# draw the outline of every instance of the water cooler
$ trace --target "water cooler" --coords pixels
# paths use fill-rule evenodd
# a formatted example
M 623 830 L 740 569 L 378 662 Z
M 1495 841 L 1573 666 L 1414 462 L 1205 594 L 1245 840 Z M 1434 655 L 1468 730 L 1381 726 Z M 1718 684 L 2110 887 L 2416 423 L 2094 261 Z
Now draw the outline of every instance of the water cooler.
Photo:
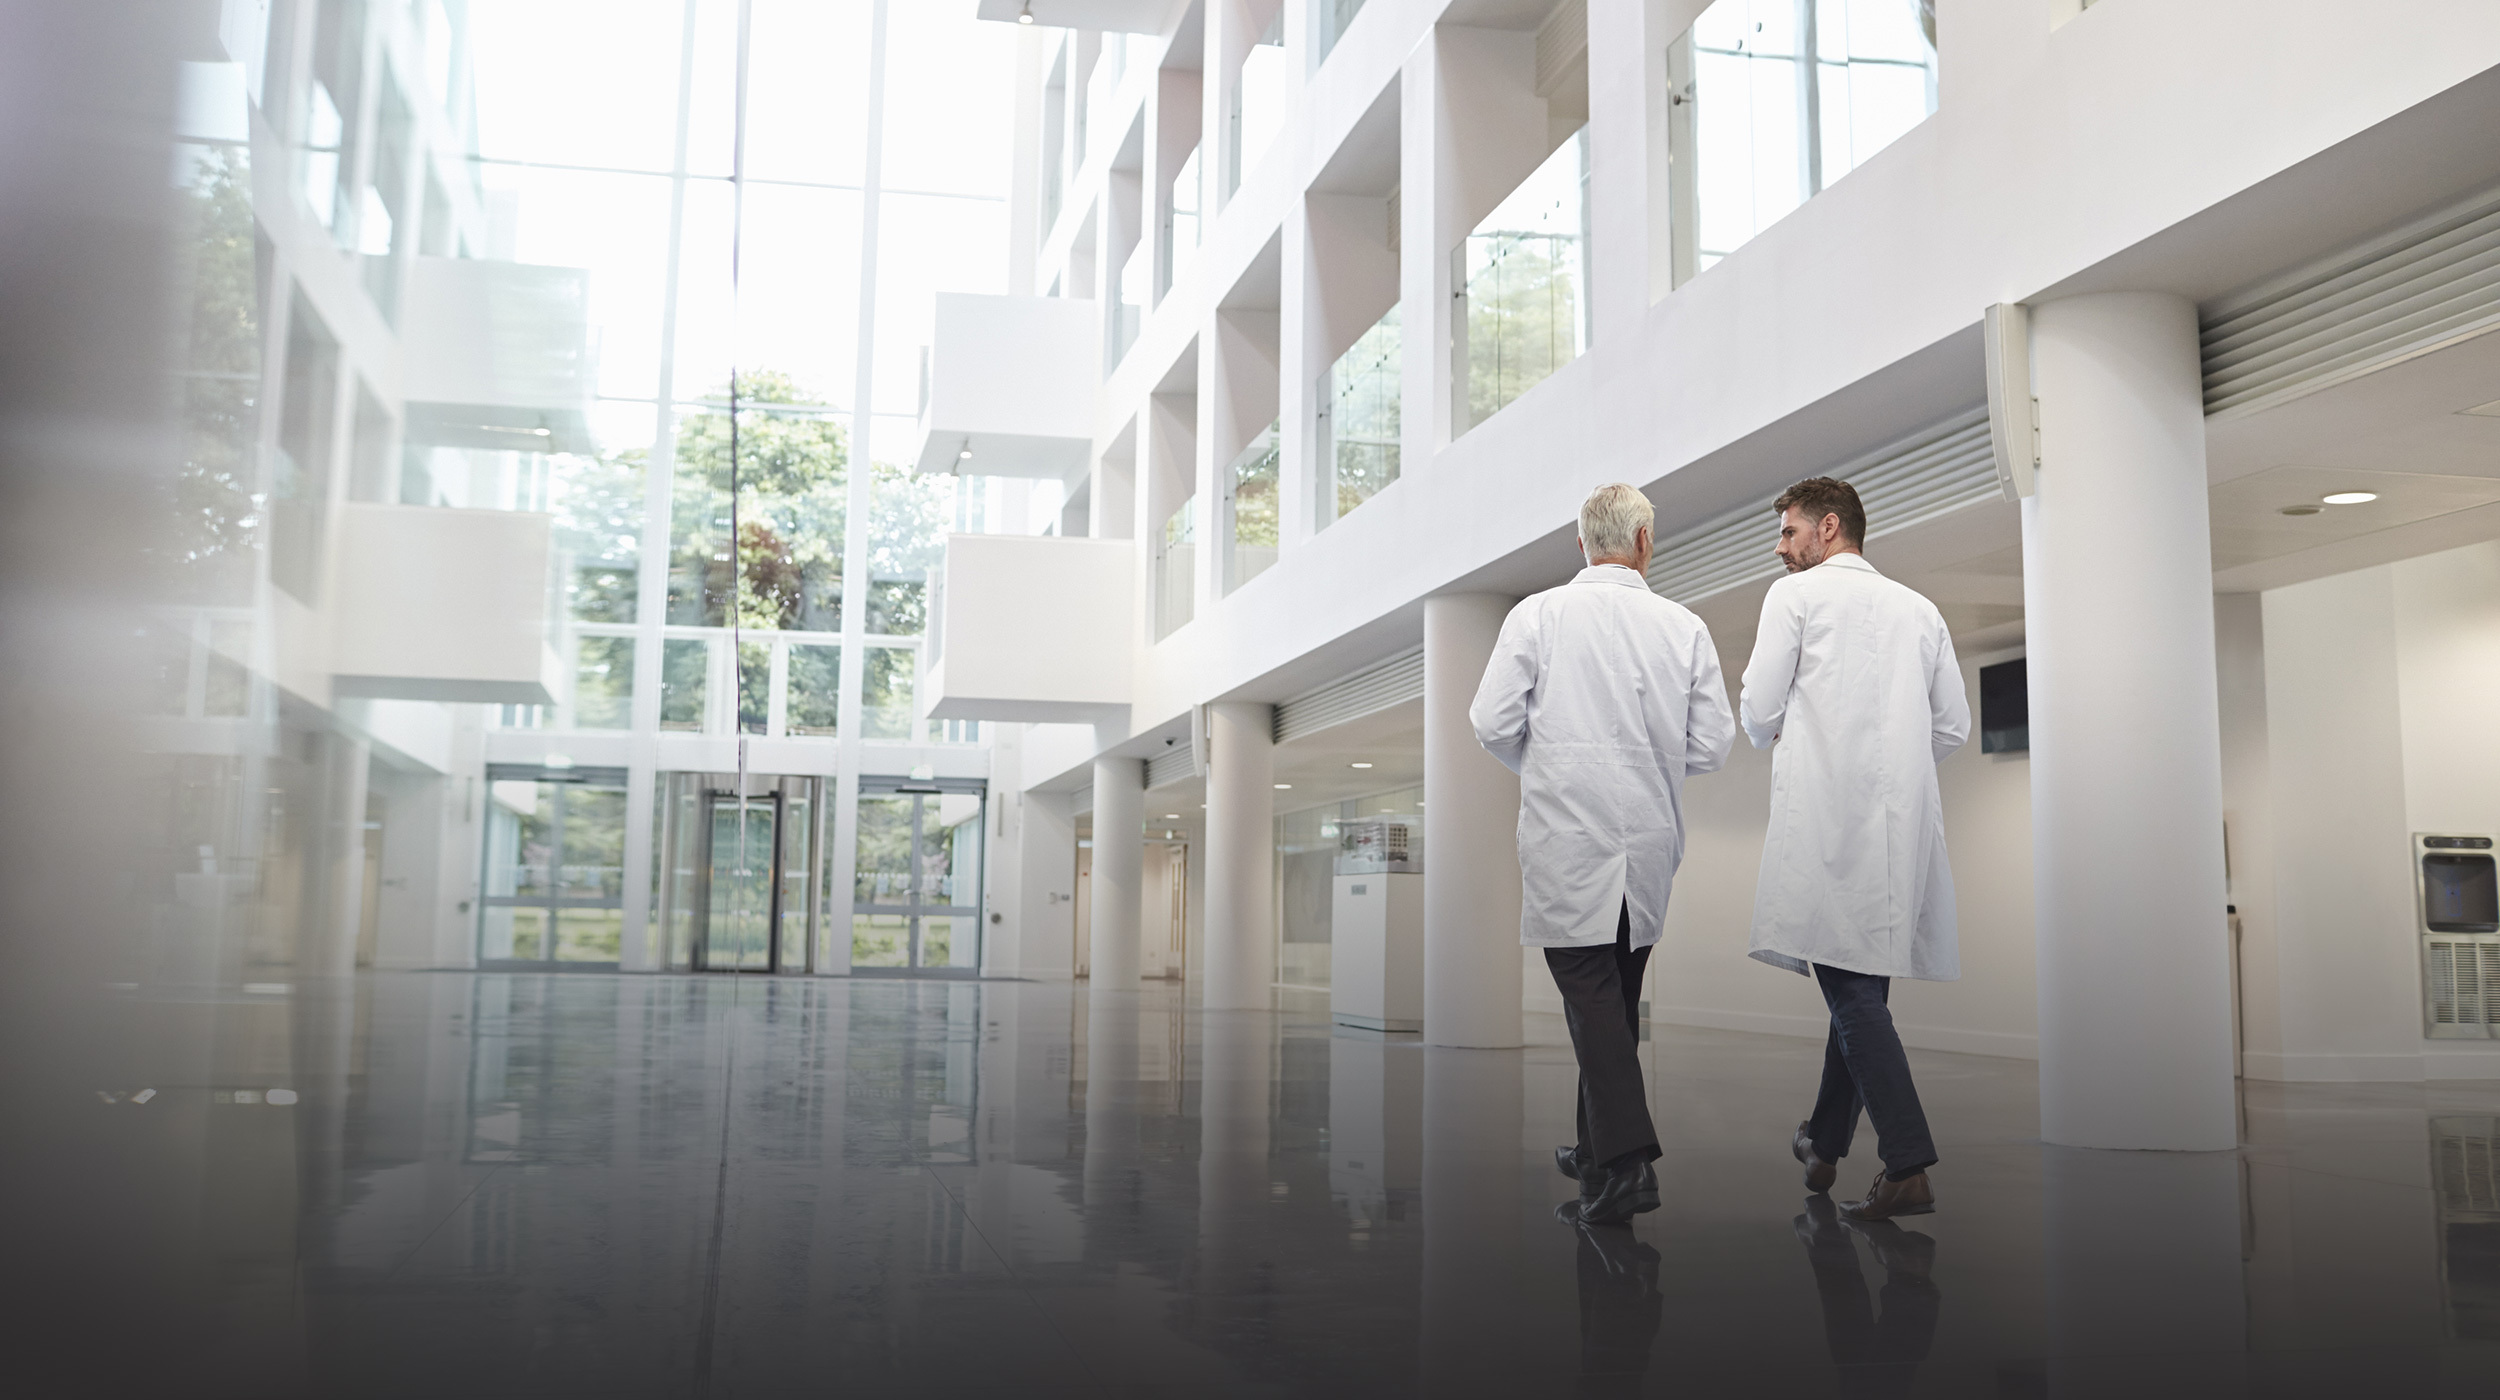
M 2428 1039 L 2500 1038 L 2500 870 L 2495 867 L 2495 842 L 2490 835 L 2416 834 L 2413 842 L 2419 928 L 2423 943 L 2426 1032 Z

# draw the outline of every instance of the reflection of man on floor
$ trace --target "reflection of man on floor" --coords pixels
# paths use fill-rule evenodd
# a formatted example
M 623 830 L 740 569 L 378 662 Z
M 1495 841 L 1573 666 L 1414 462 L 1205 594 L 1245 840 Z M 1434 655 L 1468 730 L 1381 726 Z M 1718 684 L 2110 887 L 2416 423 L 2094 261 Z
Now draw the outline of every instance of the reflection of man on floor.
M 1662 1298 L 1659 1288 L 1660 1255 L 1628 1230 L 1593 1227 L 1578 1221 L 1576 1202 L 1557 1207 L 1557 1217 L 1578 1224 L 1577 1280 L 1581 1343 L 1580 1364 L 1584 1393 L 1613 1392 L 1637 1395 L 1661 1324 Z
M 1831 1357 L 1840 1370 L 1842 1395 L 1891 1396 L 1912 1394 L 1918 1364 L 1927 1358 L 1939 1317 L 1941 1294 L 1930 1278 L 1936 1248 L 1934 1239 L 1888 1221 L 1840 1223 L 1837 1210 L 1827 1195 L 1815 1195 L 1793 1223 L 1815 1274 Z M 1886 1275 L 1879 1316 L 1873 1308 L 1852 1241 L 1853 1233 L 1865 1239 Z

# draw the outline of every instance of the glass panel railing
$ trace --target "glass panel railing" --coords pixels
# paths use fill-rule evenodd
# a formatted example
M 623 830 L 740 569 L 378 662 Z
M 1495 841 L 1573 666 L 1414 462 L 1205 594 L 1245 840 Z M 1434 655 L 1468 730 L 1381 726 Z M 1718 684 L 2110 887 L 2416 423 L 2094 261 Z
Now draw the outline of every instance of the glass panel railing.
M 1111 344 L 1106 369 L 1116 368 L 1138 337 L 1144 314 L 1151 300 L 1151 244 L 1141 240 L 1127 257 L 1116 280 L 1112 311 Z
M 1317 45 L 1320 57 L 1324 60 L 1364 5 L 1366 0 L 1317 0 Z
M 1224 586 L 1229 593 L 1274 564 L 1279 553 L 1279 425 L 1271 423 L 1236 458 L 1227 472 L 1227 500 L 1229 520 Z
M 1180 277 L 1194 258 L 1199 243 L 1204 202 L 1200 155 L 1203 147 L 1193 147 L 1181 164 L 1167 193 L 1165 225 L 1164 291 Z
M 1156 537 L 1155 594 L 1158 641 L 1191 621 L 1194 609 L 1197 498 L 1193 497 L 1181 503 L 1164 521 Z
M 1462 433 L 1519 397 L 1586 349 L 1588 342 L 1587 279 L 1587 132 L 1585 127 L 1567 140 L 1469 235 L 1458 250 L 1456 274 L 1462 292 L 1465 333 L 1460 343 L 1455 432 Z
M 1335 362 L 1322 385 L 1323 424 L 1320 489 L 1315 492 L 1316 528 L 1324 528 L 1378 493 L 1398 477 L 1400 469 L 1402 382 L 1402 340 L 1398 307 L 1394 306 Z
M 1283 17 L 1281 7 L 1271 25 L 1243 59 L 1235 91 L 1232 113 L 1233 157 L 1230 188 L 1237 190 L 1244 177 L 1259 163 L 1286 122 L 1288 94 L 1288 64 L 1283 41 Z

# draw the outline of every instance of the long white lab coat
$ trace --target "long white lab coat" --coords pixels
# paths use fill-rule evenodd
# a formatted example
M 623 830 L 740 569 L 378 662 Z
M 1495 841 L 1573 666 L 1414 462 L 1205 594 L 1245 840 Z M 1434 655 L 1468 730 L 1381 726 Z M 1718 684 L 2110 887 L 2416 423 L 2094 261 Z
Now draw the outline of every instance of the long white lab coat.
M 1743 676 L 1742 716 L 1749 739 L 1759 749 L 1776 741 L 1770 822 L 1760 870 L 1750 956 L 1803 974 L 1814 963 L 1879 976 L 1951 981 L 1959 976 L 1954 893 L 1945 844 L 1936 764 L 1968 738 L 1969 713 L 1959 665 L 1944 622 L 1928 599 L 1879 573 L 1859 555 L 1841 554 L 1773 583 L 1765 599 L 1754 653 Z
M 1507 617 L 1469 714 L 1477 736 L 1488 751 L 1522 777 L 1518 843 L 1523 880 L 1521 943 L 1532 946 L 1592 946 L 1615 941 L 1620 910 L 1628 903 L 1632 944 L 1647 948 L 1659 939 L 1673 876 L 1684 850 L 1679 797 L 1685 776 L 1713 771 L 1723 765 L 1735 732 L 1716 652 L 1705 625 L 1687 609 L 1650 591 L 1642 577 L 1628 567 L 1587 567 L 1568 584 L 1524 599 Z

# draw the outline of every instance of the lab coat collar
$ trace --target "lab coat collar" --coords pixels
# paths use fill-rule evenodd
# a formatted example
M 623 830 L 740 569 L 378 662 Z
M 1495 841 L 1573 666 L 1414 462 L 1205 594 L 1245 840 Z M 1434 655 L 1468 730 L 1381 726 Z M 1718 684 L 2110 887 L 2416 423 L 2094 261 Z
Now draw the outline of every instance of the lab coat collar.
M 1624 565 L 1609 564 L 1584 567 L 1573 579 L 1572 583 L 1599 582 L 1646 588 L 1646 580 L 1639 573 Z
M 1861 570 L 1881 576 L 1879 572 L 1859 554 L 1851 553 L 1838 553 L 1828 557 L 1815 567 L 1841 567 L 1850 569 Z

